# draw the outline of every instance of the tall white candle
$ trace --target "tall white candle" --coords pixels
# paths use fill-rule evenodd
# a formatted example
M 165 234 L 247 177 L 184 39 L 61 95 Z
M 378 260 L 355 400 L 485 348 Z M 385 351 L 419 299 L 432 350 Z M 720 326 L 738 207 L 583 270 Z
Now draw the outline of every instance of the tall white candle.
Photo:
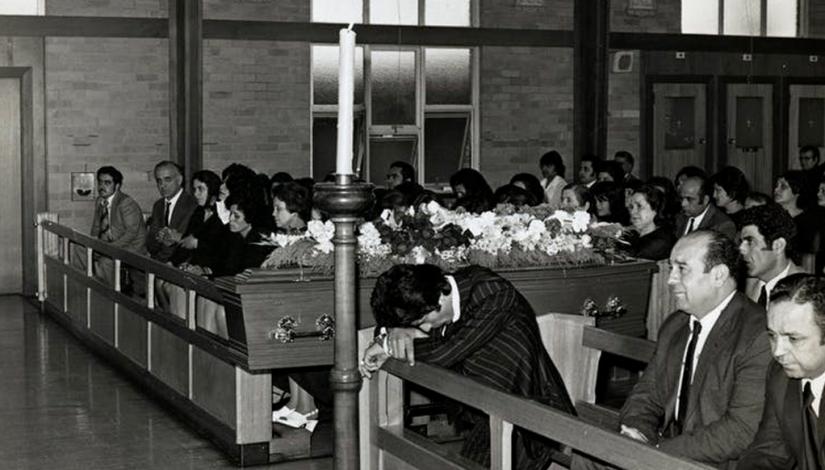
M 354 93 L 355 34 L 351 24 L 349 29 L 342 29 L 339 33 L 339 78 L 338 101 L 338 120 L 336 174 L 353 174 L 352 163 L 353 111 Z

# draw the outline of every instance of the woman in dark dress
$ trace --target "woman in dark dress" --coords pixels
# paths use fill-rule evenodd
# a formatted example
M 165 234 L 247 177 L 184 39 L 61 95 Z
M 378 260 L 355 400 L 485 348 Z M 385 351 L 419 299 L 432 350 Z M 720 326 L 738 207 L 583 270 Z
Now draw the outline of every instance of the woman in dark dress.
M 208 170 L 203 170 L 195 173 L 192 178 L 192 191 L 199 205 L 190 220 L 189 226 L 180 241 L 172 259 L 172 263 L 177 266 L 190 265 L 213 267 L 219 263 L 223 256 L 222 249 L 224 245 L 223 240 L 227 233 L 227 228 L 218 217 L 216 207 L 220 192 L 221 181 L 217 174 Z
M 463 168 L 451 176 L 450 180 L 450 184 L 455 195 L 456 201 L 453 208 L 462 207 L 469 212 L 476 213 L 481 213 L 493 209 L 495 203 L 494 194 L 492 189 L 482 174 L 476 170 L 469 168 Z
M 739 229 L 741 213 L 745 208 L 745 202 L 747 197 L 750 192 L 750 186 L 745 175 L 736 167 L 728 166 L 723 168 L 711 177 L 710 181 L 713 186 L 713 198 L 717 206 L 725 212 L 734 222 Z
M 823 257 L 817 254 L 821 251 L 823 232 L 823 212 L 819 206 L 805 207 L 804 203 L 808 201 L 800 196 L 809 192 L 806 186 L 809 182 L 804 172 L 797 170 L 791 170 L 786 172 L 778 178 L 774 190 L 774 201 L 782 206 L 793 218 L 797 232 L 793 244 L 797 252 L 803 255 L 803 268 L 814 271 L 816 262 L 807 260 L 814 256 L 821 258 Z
M 629 202 L 630 220 L 633 230 L 633 234 L 630 238 L 629 252 L 632 256 L 657 261 L 668 258 L 671 250 L 676 240 L 670 229 L 666 226 L 665 211 L 666 202 L 664 193 L 654 186 L 648 185 L 642 185 L 631 197 Z

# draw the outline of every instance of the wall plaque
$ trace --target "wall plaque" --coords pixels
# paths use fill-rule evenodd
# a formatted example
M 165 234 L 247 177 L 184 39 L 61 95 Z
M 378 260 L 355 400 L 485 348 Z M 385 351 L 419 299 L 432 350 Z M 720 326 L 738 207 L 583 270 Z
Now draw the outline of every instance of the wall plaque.
M 799 105 L 798 140 L 799 146 L 812 145 L 818 147 L 825 146 L 825 98 L 800 98 Z
M 754 97 L 740 96 L 736 98 L 735 128 L 736 132 L 735 138 L 736 147 L 742 149 L 758 149 L 763 147 L 763 102 L 764 98 L 759 96 Z
M 667 150 L 690 149 L 694 148 L 695 142 L 695 104 L 696 100 L 694 96 L 680 97 L 666 97 L 665 132 L 665 139 L 664 146 Z

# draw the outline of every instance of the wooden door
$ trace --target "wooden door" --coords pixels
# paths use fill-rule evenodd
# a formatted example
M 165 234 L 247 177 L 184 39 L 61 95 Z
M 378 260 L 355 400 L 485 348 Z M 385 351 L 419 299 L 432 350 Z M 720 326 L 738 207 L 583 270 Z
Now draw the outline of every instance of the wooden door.
M 822 113 L 825 109 L 825 85 L 790 85 L 789 117 L 789 124 L 787 169 L 800 169 L 798 158 L 800 148 L 805 145 L 818 145 L 821 155 L 825 155 L 825 148 L 822 137 L 825 133 L 825 120 Z
M 738 167 L 746 176 L 753 190 L 771 195 L 773 186 L 773 118 L 772 114 L 773 86 L 769 84 L 728 84 L 726 108 L 727 124 L 724 133 L 727 144 L 727 165 Z
M 16 79 L 0 79 L 0 294 L 22 293 L 22 228 L 21 173 L 20 81 Z
M 672 179 L 683 166 L 694 165 L 704 169 L 706 160 L 706 85 L 699 83 L 655 83 L 653 87 L 654 98 L 653 149 L 653 175 L 666 177 Z

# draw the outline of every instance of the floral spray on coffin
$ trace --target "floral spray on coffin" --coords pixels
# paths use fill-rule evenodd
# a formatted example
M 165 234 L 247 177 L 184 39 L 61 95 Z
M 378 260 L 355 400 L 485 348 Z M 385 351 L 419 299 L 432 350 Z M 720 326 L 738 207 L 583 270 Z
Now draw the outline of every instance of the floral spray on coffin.
M 495 210 L 476 214 L 461 210 L 453 211 L 433 202 L 402 212 L 385 210 L 377 220 L 360 224 L 358 231 L 358 252 L 359 268 L 362 275 L 377 275 L 397 263 L 432 263 L 450 271 L 464 265 L 475 264 L 495 268 L 604 265 L 618 257 L 614 248 L 622 227 L 614 224 L 593 224 L 588 213 L 551 210 L 546 206 L 516 208 L 510 205 L 500 205 Z M 333 244 L 334 227 L 331 222 L 311 221 L 304 235 L 273 235 L 268 243 L 278 246 L 262 265 L 271 269 L 302 266 L 317 272 L 330 273 L 334 271 Z

